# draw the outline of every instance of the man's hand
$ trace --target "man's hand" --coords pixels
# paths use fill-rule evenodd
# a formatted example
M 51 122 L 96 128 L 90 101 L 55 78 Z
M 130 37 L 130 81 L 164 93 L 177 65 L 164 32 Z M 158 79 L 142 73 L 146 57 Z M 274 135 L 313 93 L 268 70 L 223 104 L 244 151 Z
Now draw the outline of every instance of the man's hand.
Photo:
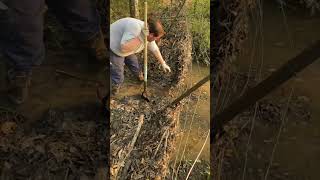
M 168 73 L 166 72 L 171 72 L 171 70 L 169 66 L 164 62 L 163 64 L 162 62 L 162 67 L 165 72 Z

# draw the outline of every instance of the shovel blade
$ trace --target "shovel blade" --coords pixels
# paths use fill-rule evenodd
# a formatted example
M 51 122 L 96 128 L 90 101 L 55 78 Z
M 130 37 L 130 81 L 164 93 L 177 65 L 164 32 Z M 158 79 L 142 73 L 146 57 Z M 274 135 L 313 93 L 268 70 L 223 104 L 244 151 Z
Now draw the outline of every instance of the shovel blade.
M 145 91 L 144 90 L 141 96 L 141 98 L 147 101 L 148 102 L 150 102 L 150 99 L 148 97 L 148 93 Z

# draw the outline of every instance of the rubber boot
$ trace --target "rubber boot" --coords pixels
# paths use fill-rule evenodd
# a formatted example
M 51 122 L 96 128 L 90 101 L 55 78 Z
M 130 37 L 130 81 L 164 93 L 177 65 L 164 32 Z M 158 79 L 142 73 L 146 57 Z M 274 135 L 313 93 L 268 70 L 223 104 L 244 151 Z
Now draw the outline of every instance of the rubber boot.
M 114 96 L 115 96 L 119 93 L 120 89 L 120 85 L 118 84 L 112 84 L 111 89 L 111 95 Z

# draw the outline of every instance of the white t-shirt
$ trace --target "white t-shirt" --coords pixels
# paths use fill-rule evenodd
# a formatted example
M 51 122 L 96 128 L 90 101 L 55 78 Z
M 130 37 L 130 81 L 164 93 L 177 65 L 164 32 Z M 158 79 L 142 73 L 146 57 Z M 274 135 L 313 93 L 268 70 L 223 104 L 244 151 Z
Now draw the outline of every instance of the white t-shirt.
M 117 54 L 118 56 L 125 57 L 139 52 L 143 50 L 144 48 L 144 36 L 143 32 L 144 26 L 144 22 L 138 19 L 127 17 L 128 18 L 123 18 L 118 20 L 111 24 L 110 29 L 110 49 L 111 49 L 113 53 Z M 123 53 L 121 50 L 121 44 L 122 44 L 136 37 L 140 38 L 141 43 L 136 49 L 132 51 L 127 53 Z M 148 50 L 152 51 L 153 52 L 160 50 L 154 40 L 153 42 L 148 42 Z

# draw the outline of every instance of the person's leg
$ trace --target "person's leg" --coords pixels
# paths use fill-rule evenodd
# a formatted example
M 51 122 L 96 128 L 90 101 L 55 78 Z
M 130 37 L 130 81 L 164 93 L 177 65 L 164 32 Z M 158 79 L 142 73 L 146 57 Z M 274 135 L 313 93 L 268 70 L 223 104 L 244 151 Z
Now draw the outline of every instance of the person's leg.
M 95 5 L 94 1 L 86 0 L 46 0 L 48 5 L 49 10 L 51 10 L 57 17 L 66 28 L 72 31 L 75 36 L 80 42 L 81 46 L 88 49 L 91 55 L 95 57 L 98 60 L 102 61 L 106 61 L 107 57 L 106 51 L 106 46 L 104 42 L 104 38 L 100 28 L 100 19 L 99 14 Z
M 0 40 L 2 45 L 1 49 L 11 70 L 8 72 L 9 88 L 8 94 L 11 100 L 16 104 L 20 104 L 26 100 L 28 92 L 28 87 L 30 83 L 30 76 L 33 65 L 39 64 L 44 60 L 45 52 L 43 41 L 43 20 L 44 0 L 38 0 L 28 1 L 26 0 L 8 0 L 4 2 L 8 7 L 7 18 L 0 21 L 0 33 L 5 34 Z
M 62 24 L 73 32 L 75 33 L 76 37 L 82 41 L 88 40 L 95 36 L 100 30 L 99 23 L 99 15 L 93 1 L 87 0 L 46 0 L 49 10 L 52 10 Z
M 141 68 L 137 57 L 134 53 L 133 55 L 128 55 L 130 56 L 125 57 L 125 63 L 129 68 L 134 75 L 136 76 L 139 81 L 143 81 L 143 74 L 141 70 Z
M 119 86 L 123 83 L 124 79 L 124 57 L 117 56 L 117 55 L 112 52 L 110 52 L 110 65 L 111 79 L 113 88 L 119 88 Z
M 9 0 L 4 3 L 9 7 L 8 14 L 10 18 L 5 21 L 0 22 L 0 27 L 6 27 L 5 32 L 0 31 L 7 36 L 0 40 L 3 41 L 4 46 L 2 48 L 4 54 L 9 61 L 9 63 L 13 65 L 15 70 L 21 72 L 30 72 L 32 67 L 34 63 L 39 64 L 44 60 L 45 52 L 43 41 L 43 20 L 44 0 L 35 0 L 31 1 L 25 0 Z

